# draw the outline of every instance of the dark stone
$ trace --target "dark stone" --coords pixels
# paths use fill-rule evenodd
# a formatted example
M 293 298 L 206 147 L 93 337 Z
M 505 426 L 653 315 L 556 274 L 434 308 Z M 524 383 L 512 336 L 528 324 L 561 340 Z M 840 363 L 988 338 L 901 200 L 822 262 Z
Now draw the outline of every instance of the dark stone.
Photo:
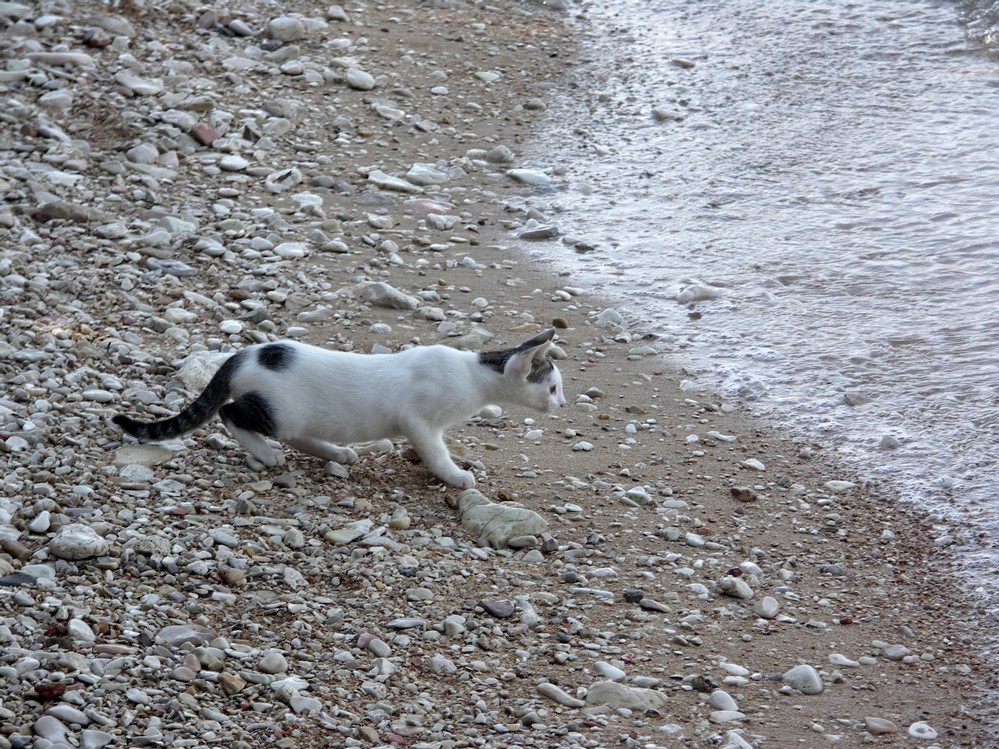
M 479 600 L 479 605 L 490 615 L 496 618 L 503 619 L 511 617 L 515 611 L 515 607 L 513 603 L 509 601 L 500 599 L 496 600 L 488 599 Z
M 11 587 L 19 587 L 23 585 L 31 584 L 35 582 L 35 578 L 27 574 L 19 572 L 14 572 L 6 576 L 0 578 L 0 586 Z

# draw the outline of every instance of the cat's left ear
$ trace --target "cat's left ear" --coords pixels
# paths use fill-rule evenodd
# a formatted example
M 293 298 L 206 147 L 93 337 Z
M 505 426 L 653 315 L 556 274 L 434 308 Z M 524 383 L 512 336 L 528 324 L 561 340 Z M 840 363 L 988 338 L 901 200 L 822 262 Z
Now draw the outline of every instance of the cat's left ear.
M 520 379 L 526 379 L 533 369 L 533 362 L 544 358 L 556 333 L 554 328 L 545 331 L 517 347 L 514 354 L 509 358 L 504 369 L 504 373 Z

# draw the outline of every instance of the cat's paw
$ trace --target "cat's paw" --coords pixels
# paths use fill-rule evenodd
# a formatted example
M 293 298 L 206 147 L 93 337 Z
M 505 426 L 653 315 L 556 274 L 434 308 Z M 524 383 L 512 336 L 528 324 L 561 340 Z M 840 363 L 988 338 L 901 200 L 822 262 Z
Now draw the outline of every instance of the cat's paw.
M 256 463 L 260 466 L 271 468 L 281 466 L 285 464 L 285 457 L 282 451 L 274 449 L 266 450 L 257 448 L 254 452 L 247 455 L 247 463 L 255 470 L 260 470 L 260 468 L 252 464 Z
M 333 454 L 332 460 L 335 462 L 346 465 L 350 465 L 356 463 L 358 459 L 357 453 L 352 448 L 336 448 Z
M 455 473 L 444 478 L 445 482 L 452 487 L 463 489 L 471 489 L 477 484 L 474 475 L 469 471 L 456 471 Z

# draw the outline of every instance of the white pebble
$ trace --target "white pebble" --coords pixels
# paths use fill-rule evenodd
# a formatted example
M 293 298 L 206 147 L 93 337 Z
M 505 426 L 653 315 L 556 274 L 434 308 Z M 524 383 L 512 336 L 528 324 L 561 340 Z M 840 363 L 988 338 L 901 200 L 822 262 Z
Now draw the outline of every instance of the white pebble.
M 626 677 L 626 673 L 622 670 L 604 661 L 596 661 L 594 665 L 595 670 L 602 676 L 613 681 L 623 681 Z
M 857 661 L 852 660 L 841 654 L 837 653 L 832 653 L 829 657 L 829 662 L 833 665 L 840 667 L 859 667 L 861 664 Z
M 487 405 L 480 410 L 478 414 L 479 417 L 485 419 L 498 419 L 502 414 L 502 408 L 496 405 Z
M 783 674 L 783 681 L 796 690 L 804 694 L 814 695 L 819 694 L 824 690 L 824 686 L 818 673 L 811 665 L 800 665 L 791 669 Z
M 539 694 L 557 703 L 568 707 L 579 708 L 584 707 L 586 703 L 570 695 L 559 687 L 548 682 L 541 682 L 536 689 Z
M 735 700 L 726 692 L 720 689 L 716 689 L 710 694 L 709 701 L 717 710 L 732 711 L 738 711 L 738 706 Z
M 910 725 L 908 729 L 908 733 L 911 737 L 922 740 L 933 740 L 938 736 L 938 732 L 925 722 L 919 721 Z

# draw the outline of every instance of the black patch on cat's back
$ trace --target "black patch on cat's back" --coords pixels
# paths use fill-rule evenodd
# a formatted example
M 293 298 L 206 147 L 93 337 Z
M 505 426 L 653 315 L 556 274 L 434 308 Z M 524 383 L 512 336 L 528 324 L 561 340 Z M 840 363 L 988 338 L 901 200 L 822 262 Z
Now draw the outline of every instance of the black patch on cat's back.
M 230 422 L 236 427 L 268 436 L 275 436 L 276 426 L 272 407 L 265 397 L 255 392 L 248 392 L 220 409 L 220 415 L 224 421 Z
M 274 371 L 281 371 L 289 368 L 296 357 L 296 353 L 293 347 L 287 344 L 276 343 L 274 344 L 266 344 L 258 349 L 257 358 L 259 365 L 266 369 Z

